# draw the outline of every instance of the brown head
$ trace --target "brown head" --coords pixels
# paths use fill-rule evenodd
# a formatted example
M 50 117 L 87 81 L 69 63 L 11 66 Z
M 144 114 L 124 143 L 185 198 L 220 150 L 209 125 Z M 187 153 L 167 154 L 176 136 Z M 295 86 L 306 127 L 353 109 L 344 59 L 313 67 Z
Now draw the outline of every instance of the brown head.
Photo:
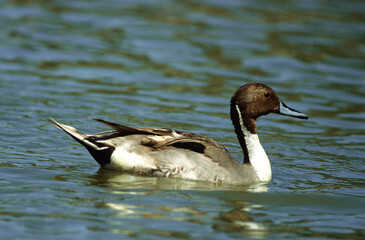
M 266 115 L 270 113 L 276 113 L 289 116 L 306 119 L 308 118 L 306 115 L 288 107 L 281 101 L 273 90 L 269 86 L 259 83 L 248 83 L 238 89 L 232 97 L 231 102 L 231 117 L 234 125 L 240 128 L 242 127 L 237 125 L 242 121 L 248 131 L 252 133 L 256 133 L 256 119 L 262 115 Z
M 253 134 L 257 134 L 256 125 L 256 119 L 261 116 L 271 113 L 276 113 L 304 119 L 308 119 L 308 116 L 302 113 L 290 108 L 283 103 L 272 89 L 266 85 L 259 83 L 249 83 L 240 87 L 231 98 L 231 118 L 239 141 L 244 153 L 244 163 L 249 163 L 250 162 L 245 142 L 244 133 L 245 129 Z
M 280 101 L 275 92 L 269 87 L 263 84 L 259 83 L 250 83 L 240 87 L 237 91 L 236 91 L 231 100 L 231 104 L 237 105 L 241 111 L 243 118 L 256 119 L 260 116 L 265 115 L 269 113 L 278 111 L 280 105 Z

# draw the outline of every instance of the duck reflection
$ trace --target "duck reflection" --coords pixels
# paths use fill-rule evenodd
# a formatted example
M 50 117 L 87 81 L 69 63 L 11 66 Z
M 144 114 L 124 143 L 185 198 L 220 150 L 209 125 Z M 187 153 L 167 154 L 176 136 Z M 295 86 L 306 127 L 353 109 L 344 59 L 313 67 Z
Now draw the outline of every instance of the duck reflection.
M 251 213 L 256 210 L 264 207 L 257 204 L 252 204 L 247 202 L 243 200 L 235 200 L 231 202 L 233 203 L 234 209 L 228 212 L 223 212 L 216 218 L 219 220 L 219 224 L 213 224 L 214 229 L 219 232 L 228 232 L 226 233 L 238 232 L 242 233 L 252 238 L 266 238 L 268 234 L 268 230 L 265 225 L 261 223 L 255 222 L 253 215 L 262 215 L 258 214 Z
M 122 225 L 119 221 L 112 221 L 112 226 L 109 231 L 122 232 L 133 237 L 139 234 L 128 226 L 130 220 L 144 221 L 153 220 L 157 222 L 161 221 L 161 228 L 157 233 L 155 229 L 149 229 L 148 223 L 144 229 L 137 230 L 149 234 L 163 236 L 171 236 L 182 233 L 180 229 L 169 229 L 164 227 L 164 222 L 172 222 L 176 221 L 203 226 L 210 225 L 213 232 L 238 233 L 254 238 L 263 238 L 267 236 L 267 230 L 263 224 L 255 222 L 257 215 L 255 211 L 263 207 L 259 205 L 251 203 L 241 199 L 254 192 L 266 192 L 268 189 L 266 184 L 261 184 L 246 186 L 242 186 L 220 185 L 207 182 L 192 181 L 174 178 L 148 177 L 125 174 L 115 171 L 101 168 L 96 174 L 90 176 L 90 184 L 96 186 L 105 187 L 106 193 L 113 195 L 97 206 L 115 211 L 110 215 L 114 219 L 125 220 Z M 193 237 L 189 233 L 185 233 L 187 238 Z

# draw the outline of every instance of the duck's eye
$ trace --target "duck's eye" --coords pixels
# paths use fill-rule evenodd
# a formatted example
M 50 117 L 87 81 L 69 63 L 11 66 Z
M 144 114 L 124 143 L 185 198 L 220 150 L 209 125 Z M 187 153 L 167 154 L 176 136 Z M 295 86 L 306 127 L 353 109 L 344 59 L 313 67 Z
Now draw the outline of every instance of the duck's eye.
M 270 95 L 269 93 L 265 93 L 264 95 L 267 99 Z

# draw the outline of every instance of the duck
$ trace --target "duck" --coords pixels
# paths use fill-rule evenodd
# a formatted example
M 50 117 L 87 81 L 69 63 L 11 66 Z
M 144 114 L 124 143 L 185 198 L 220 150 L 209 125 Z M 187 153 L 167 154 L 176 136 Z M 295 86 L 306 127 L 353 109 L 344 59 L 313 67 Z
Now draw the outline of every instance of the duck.
M 80 132 L 75 128 L 58 122 L 52 118 L 48 119 L 52 124 L 61 129 L 86 148 L 91 155 L 102 168 L 111 169 L 126 173 L 155 177 L 173 177 L 192 180 L 242 185 L 264 182 L 270 182 L 272 178 L 271 164 L 257 134 L 257 118 L 271 113 L 275 113 L 302 119 L 308 119 L 307 115 L 289 107 L 279 98 L 272 88 L 262 83 L 252 82 L 239 87 L 230 100 L 230 115 L 233 126 L 243 153 L 243 163 L 234 159 L 227 149 L 212 139 L 198 134 L 165 128 L 131 127 L 99 119 L 95 120 L 109 127 L 113 130 L 89 135 Z

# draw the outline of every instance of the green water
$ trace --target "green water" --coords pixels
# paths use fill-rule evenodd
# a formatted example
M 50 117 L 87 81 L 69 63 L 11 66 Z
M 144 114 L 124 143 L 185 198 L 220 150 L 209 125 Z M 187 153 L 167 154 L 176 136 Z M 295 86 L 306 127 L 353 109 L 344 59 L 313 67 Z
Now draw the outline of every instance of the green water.
M 365 129 L 365 3 L 361 1 L 130 1 L 72 1 L 10 0 L 0 2 L 0 221 L 1 239 L 138 239 L 240 239 L 244 238 L 293 239 L 365 239 L 364 183 Z M 209 136 L 225 146 L 237 160 L 242 160 L 242 155 L 229 118 L 229 99 L 239 86 L 254 80 L 270 85 L 288 105 L 309 115 L 310 119 L 305 121 L 272 114 L 261 118 L 258 123 L 260 139 L 271 160 L 273 175 L 272 183 L 249 186 L 231 186 L 175 179 L 140 177 L 101 169 L 88 153 L 68 136 L 48 123 L 45 118 L 51 116 L 86 133 L 94 133 L 108 129 L 91 119 L 99 118 L 127 125 L 173 128 Z

